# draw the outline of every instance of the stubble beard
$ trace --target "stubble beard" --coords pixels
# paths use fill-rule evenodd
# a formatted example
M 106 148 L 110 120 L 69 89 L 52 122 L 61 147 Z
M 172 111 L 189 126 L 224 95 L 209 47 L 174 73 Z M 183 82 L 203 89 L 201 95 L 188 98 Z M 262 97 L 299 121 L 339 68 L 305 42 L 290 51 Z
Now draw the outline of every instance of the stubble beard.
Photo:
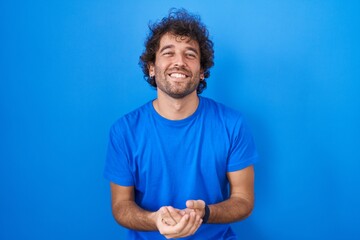
M 197 90 L 198 87 L 200 82 L 200 74 L 192 75 L 188 81 L 175 82 L 167 78 L 170 78 L 167 74 L 166 72 L 159 72 L 159 74 L 158 75 L 156 70 L 155 77 L 157 86 L 161 91 L 165 93 L 169 96 L 176 99 L 180 99 L 183 98 Z

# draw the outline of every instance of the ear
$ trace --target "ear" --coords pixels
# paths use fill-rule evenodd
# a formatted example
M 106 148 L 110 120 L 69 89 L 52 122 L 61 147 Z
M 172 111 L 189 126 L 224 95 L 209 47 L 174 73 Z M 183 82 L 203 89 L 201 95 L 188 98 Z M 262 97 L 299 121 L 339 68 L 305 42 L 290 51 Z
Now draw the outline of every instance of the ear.
M 200 80 L 203 81 L 205 79 L 204 74 L 203 70 L 202 72 L 201 70 L 200 76 Z
M 148 66 L 149 75 L 151 78 L 155 76 L 155 68 L 153 63 L 149 63 Z

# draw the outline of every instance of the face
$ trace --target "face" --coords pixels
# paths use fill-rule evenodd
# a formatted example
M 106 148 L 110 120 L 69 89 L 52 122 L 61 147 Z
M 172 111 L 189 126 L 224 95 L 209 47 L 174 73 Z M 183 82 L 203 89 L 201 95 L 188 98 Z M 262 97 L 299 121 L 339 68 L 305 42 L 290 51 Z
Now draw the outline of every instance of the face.
M 189 95 L 190 94 L 196 94 L 196 90 L 199 84 L 200 80 L 204 78 L 200 65 L 200 50 L 197 42 L 187 37 L 178 36 L 168 33 L 167 32 L 160 40 L 159 48 L 156 53 L 156 58 L 155 62 L 149 66 L 149 76 L 155 76 L 155 80 L 157 85 L 157 90 L 168 95 L 168 96 L 179 99 Z

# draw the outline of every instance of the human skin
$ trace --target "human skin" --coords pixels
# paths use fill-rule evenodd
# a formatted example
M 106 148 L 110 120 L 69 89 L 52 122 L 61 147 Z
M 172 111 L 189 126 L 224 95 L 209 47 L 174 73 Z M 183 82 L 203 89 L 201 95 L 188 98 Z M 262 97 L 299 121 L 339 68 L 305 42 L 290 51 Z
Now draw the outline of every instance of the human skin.
M 230 184 L 230 196 L 227 200 L 214 204 L 208 205 L 210 211 L 210 215 L 207 223 L 230 223 L 242 220 L 246 218 L 251 214 L 254 204 L 254 171 L 253 166 L 250 166 L 241 170 L 227 173 Z M 186 203 L 186 209 L 179 210 L 171 207 L 167 207 L 171 215 L 166 215 L 164 220 L 169 224 L 175 224 L 180 221 L 181 217 L 186 213 L 195 212 L 199 217 L 203 218 L 205 211 L 205 202 L 202 200 L 188 200 Z
M 123 226 L 134 230 L 145 231 L 152 231 L 157 230 L 167 238 L 178 238 L 193 235 L 201 225 L 204 212 L 204 202 L 201 200 L 188 200 L 186 203 L 187 208 L 182 210 L 176 209 L 170 206 L 163 206 L 158 211 L 154 212 L 147 211 L 139 207 L 134 200 L 134 187 L 123 187 L 111 182 L 112 202 L 113 214 L 117 222 Z M 253 196 L 254 172 L 253 167 L 250 166 L 241 170 L 233 172 L 229 172 L 228 176 L 230 184 L 230 197 L 225 201 L 209 205 L 210 211 L 210 215 L 208 223 L 228 223 L 241 220 L 249 216 L 252 210 L 254 198 Z
M 156 111 L 165 118 L 172 120 L 184 119 L 194 113 L 198 106 L 199 100 L 196 90 L 200 80 L 204 78 L 203 71 L 200 66 L 200 50 L 197 42 L 188 38 L 167 33 L 160 40 L 159 48 L 156 53 L 155 63 L 149 64 L 149 75 L 155 77 L 157 85 L 157 99 L 153 101 L 153 105 Z M 177 209 L 171 206 L 164 206 L 153 212 L 147 211 L 136 204 L 134 200 L 134 186 L 126 187 L 111 183 L 112 201 L 113 216 L 119 224 L 130 229 L 141 231 L 152 231 L 157 230 L 167 238 L 179 238 L 193 235 L 198 229 L 202 223 L 202 219 L 204 215 L 205 202 L 200 199 L 195 200 L 189 199 L 186 203 L 186 209 Z M 227 176 L 230 183 L 230 195 L 227 200 L 214 204 L 208 205 L 211 212 L 207 223 L 228 223 L 238 221 L 249 216 L 252 210 L 254 201 L 254 168 L 250 166 L 241 170 L 233 172 L 228 172 Z
M 188 37 L 175 35 L 167 32 L 160 40 L 159 48 L 155 56 L 155 63 L 151 63 L 149 66 L 149 75 L 155 77 L 158 93 L 163 93 L 174 99 L 184 99 L 188 94 L 193 98 L 200 80 L 204 78 L 200 65 L 200 51 L 198 43 Z

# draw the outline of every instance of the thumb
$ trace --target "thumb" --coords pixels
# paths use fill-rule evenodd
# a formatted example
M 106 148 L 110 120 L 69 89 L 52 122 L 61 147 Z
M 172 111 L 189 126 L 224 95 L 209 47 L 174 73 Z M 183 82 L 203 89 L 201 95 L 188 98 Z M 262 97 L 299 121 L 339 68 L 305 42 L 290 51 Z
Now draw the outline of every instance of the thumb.
M 188 200 L 187 202 L 186 200 L 186 207 L 191 209 L 194 208 L 194 204 L 195 206 L 194 202 L 196 201 L 192 200 Z
M 186 206 L 187 208 L 196 209 L 201 209 L 205 208 L 205 202 L 202 200 L 189 200 L 186 202 Z

